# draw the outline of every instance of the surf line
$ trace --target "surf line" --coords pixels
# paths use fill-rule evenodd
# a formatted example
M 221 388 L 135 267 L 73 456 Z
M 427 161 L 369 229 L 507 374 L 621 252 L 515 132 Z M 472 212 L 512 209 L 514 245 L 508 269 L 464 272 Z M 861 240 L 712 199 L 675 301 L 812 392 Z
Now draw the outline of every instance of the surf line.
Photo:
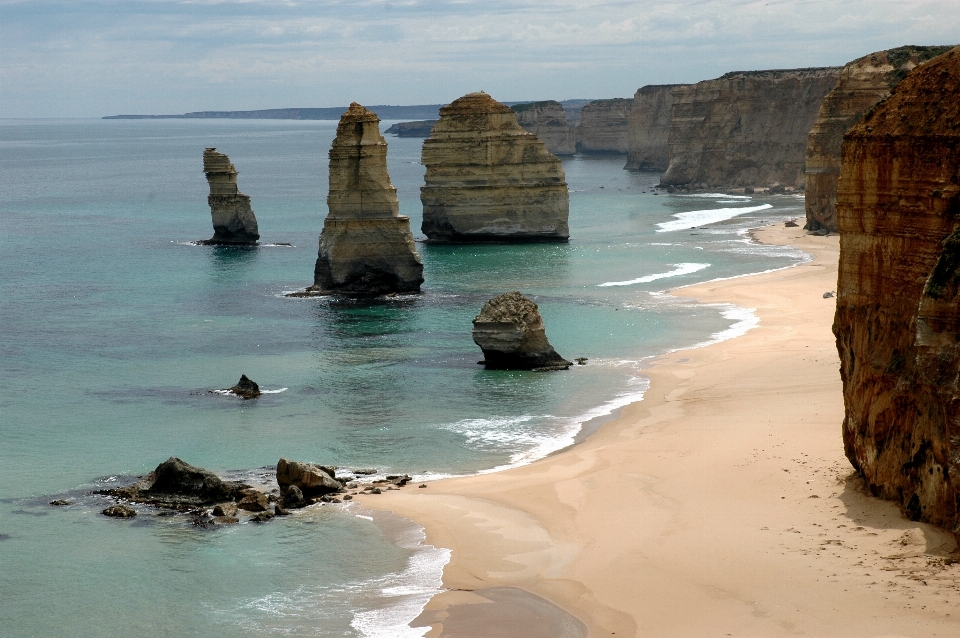
M 658 223 L 656 232 L 664 232 L 689 229 L 730 219 L 748 213 L 772 208 L 772 204 L 763 204 L 758 206 L 726 208 L 691 211 L 673 214 L 676 220 Z
M 606 282 L 598 285 L 598 287 L 625 286 L 641 283 L 647 283 L 661 279 L 693 273 L 708 268 L 711 264 L 703 263 L 681 263 L 679 264 L 673 264 L 674 270 L 666 272 L 649 275 L 628 281 Z

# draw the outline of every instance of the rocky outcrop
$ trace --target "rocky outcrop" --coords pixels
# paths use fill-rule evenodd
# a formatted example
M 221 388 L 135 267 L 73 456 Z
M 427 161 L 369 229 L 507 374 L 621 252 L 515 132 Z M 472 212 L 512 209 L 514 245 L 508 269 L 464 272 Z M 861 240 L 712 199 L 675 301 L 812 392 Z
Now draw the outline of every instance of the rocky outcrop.
M 250 399 L 259 397 L 261 392 L 257 383 L 251 380 L 244 374 L 242 374 L 240 379 L 236 385 L 226 390 L 244 399 Z
M 413 138 L 425 138 L 429 137 L 431 130 L 436 124 L 438 120 L 425 120 L 421 121 L 403 122 L 396 123 L 389 127 L 383 134 L 392 134 L 402 138 L 406 137 Z
M 524 130 L 518 123 L 514 112 L 484 92 L 469 94 L 440 109 L 441 119 L 423 145 L 422 164 L 426 167 L 425 184 L 421 189 L 423 212 L 422 230 L 430 241 L 456 243 L 529 241 L 566 241 L 568 237 L 569 198 L 563 168 L 558 158 L 549 152 L 538 138 Z
M 840 171 L 840 154 L 843 135 L 861 118 L 866 111 L 887 97 L 898 82 L 919 64 L 945 52 L 952 47 L 936 46 L 928 47 L 906 46 L 895 49 L 873 53 L 852 62 L 843 67 L 835 87 L 823 100 L 815 123 L 808 136 L 806 154 L 806 188 L 805 193 L 806 229 L 837 231 L 836 210 L 837 184 Z
M 803 185 L 803 172 L 807 135 L 814 123 L 823 98 L 835 86 L 840 68 L 822 68 L 741 72 L 732 72 L 715 79 L 675 88 L 673 94 L 672 124 L 669 136 L 670 164 L 661 179 L 661 185 L 705 187 L 771 186 L 799 187 Z
M 837 201 L 837 218 L 841 247 L 834 331 L 840 356 L 845 408 L 843 439 L 847 457 L 864 478 L 873 494 L 899 503 L 909 519 L 930 522 L 960 534 L 960 246 L 960 51 L 959 47 L 915 69 L 895 87 L 890 97 L 864 116 L 844 137 Z
M 641 87 L 635 94 L 627 121 L 628 158 L 624 168 L 628 170 L 647 170 L 664 171 L 668 168 L 670 157 L 668 140 L 672 122 L 673 90 L 681 85 L 652 85 Z
M 335 480 L 335 472 L 332 468 L 281 458 L 277 465 L 276 477 L 281 490 L 286 495 L 287 489 L 293 486 L 299 489 L 302 497 L 318 496 L 342 491 L 342 484 Z
M 250 487 L 244 484 L 224 481 L 210 471 L 193 466 L 175 457 L 171 458 L 157 466 L 155 470 L 138 482 L 122 488 L 99 491 L 98 493 L 164 508 L 185 509 L 242 498 Z
M 217 152 L 215 148 L 207 148 L 203 154 L 204 170 L 210 189 L 208 200 L 211 211 L 214 233 L 212 238 L 201 243 L 213 245 L 255 245 L 259 238 L 257 221 L 251 206 L 249 197 L 238 191 L 237 180 L 237 172 L 226 154 Z
M 569 125 L 563 107 L 559 102 L 551 100 L 531 103 L 517 104 L 510 107 L 516 114 L 517 121 L 524 129 L 533 134 L 546 146 L 547 150 L 556 155 L 573 155 L 576 151 L 576 133 L 575 128 Z
M 634 100 L 622 98 L 594 100 L 582 108 L 577 131 L 577 148 L 582 153 L 627 153 L 629 149 L 629 130 L 628 119 Z
M 564 359 L 556 352 L 547 339 L 541 316 L 535 303 L 518 292 L 508 292 L 490 299 L 483 307 L 480 313 L 473 321 L 473 338 L 484 354 L 484 365 L 490 369 L 538 369 L 551 370 L 568 368 L 572 363 Z
M 389 178 L 386 159 L 387 145 L 379 130 L 379 120 L 377 115 L 354 102 L 340 119 L 336 137 L 329 152 L 329 176 L 328 212 L 320 238 L 313 285 L 305 294 L 342 294 L 356 296 L 419 292 L 423 279 L 423 266 L 414 244 L 408 217 L 400 216 L 396 191 Z
M 137 514 L 136 510 L 128 506 L 122 505 L 113 505 L 102 510 L 102 514 L 109 517 L 120 518 L 134 518 Z

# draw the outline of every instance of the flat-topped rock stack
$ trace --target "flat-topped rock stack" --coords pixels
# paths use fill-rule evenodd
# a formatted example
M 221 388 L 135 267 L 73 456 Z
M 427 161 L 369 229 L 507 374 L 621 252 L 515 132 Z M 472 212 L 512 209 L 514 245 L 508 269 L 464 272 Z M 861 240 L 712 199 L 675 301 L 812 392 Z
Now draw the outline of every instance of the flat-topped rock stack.
M 837 203 L 840 250 L 836 314 L 833 328 L 840 356 L 845 412 L 842 431 L 846 455 L 874 495 L 898 502 L 909 518 L 939 525 L 960 536 L 960 254 L 960 46 L 916 68 L 894 88 L 890 97 L 864 116 L 844 137 Z
M 421 189 L 423 212 L 422 230 L 430 241 L 453 243 L 539 241 L 568 241 L 569 200 L 565 176 L 560 160 L 548 151 L 540 139 L 521 128 L 513 110 L 482 92 L 468 94 L 440 109 L 440 119 L 423 145 L 422 164 L 426 167 L 425 184 Z
M 837 183 L 840 174 L 842 138 L 845 133 L 860 120 L 866 111 L 890 95 L 891 90 L 916 66 L 949 50 L 950 46 L 905 46 L 894 49 L 872 53 L 848 64 L 842 69 L 836 85 L 823 100 L 815 123 L 808 136 L 807 142 L 805 171 L 806 175 L 805 205 L 806 211 L 806 229 L 837 231 L 836 209 Z
M 633 104 L 633 99 L 613 98 L 592 101 L 582 108 L 577 131 L 577 149 L 584 153 L 627 153 L 629 149 L 629 117 Z
M 510 107 L 516 114 L 518 123 L 527 131 L 537 136 L 551 153 L 558 155 L 573 155 L 576 151 L 576 130 L 567 121 L 565 112 L 562 105 L 555 100 L 544 101 L 514 105 Z
M 319 240 L 319 253 L 315 268 L 314 283 L 303 295 L 339 293 L 358 296 L 418 292 L 423 281 L 423 266 L 414 244 L 408 217 L 399 215 L 398 197 L 387 170 L 387 144 L 379 130 L 378 115 L 354 102 L 340 119 L 336 137 L 329 152 L 329 191 L 327 201 L 329 211 Z
M 203 156 L 204 170 L 210 189 L 208 197 L 214 230 L 214 237 L 201 243 L 215 245 L 255 245 L 259 238 L 257 221 L 251 206 L 249 196 L 239 192 L 237 184 L 237 172 L 227 155 L 217 152 L 215 148 L 206 148 Z
M 652 170 L 663 171 L 668 168 L 670 160 L 669 136 L 672 122 L 673 96 L 674 89 L 682 85 L 648 85 L 637 90 L 628 117 L 627 137 L 628 149 L 628 158 L 624 168 L 628 170 Z

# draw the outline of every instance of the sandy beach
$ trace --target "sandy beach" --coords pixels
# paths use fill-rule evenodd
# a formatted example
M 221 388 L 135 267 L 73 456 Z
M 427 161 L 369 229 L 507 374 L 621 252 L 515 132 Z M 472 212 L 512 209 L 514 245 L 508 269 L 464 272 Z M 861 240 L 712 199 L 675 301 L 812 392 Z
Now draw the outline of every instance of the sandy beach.
M 866 495 L 844 456 L 840 434 L 843 409 L 838 357 L 831 329 L 836 300 L 823 294 L 836 288 L 838 238 L 809 236 L 801 229 L 778 226 L 757 230 L 758 241 L 798 247 L 814 256 L 812 261 L 786 270 L 688 287 L 674 293 L 709 303 L 731 303 L 756 310 L 760 326 L 738 338 L 661 357 L 645 370 L 652 383 L 643 401 L 631 405 L 580 444 L 530 465 L 497 473 L 432 482 L 426 487 L 357 497 L 365 507 L 389 509 L 426 527 L 427 543 L 452 550 L 452 559 L 444 572 L 445 591 L 432 599 L 414 626 L 431 626 L 430 638 L 482 636 L 567 637 L 598 636 L 960 636 L 960 566 L 949 558 L 957 548 L 950 533 L 904 519 L 894 505 Z

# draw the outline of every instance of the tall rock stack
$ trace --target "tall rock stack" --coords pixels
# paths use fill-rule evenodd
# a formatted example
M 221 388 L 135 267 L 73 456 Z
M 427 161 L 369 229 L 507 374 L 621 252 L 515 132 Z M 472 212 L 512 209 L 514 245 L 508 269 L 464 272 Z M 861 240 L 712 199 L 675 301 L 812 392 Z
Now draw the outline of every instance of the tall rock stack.
M 629 148 L 628 120 L 634 100 L 621 98 L 594 100 L 582 108 L 577 131 L 577 142 L 578 150 L 584 153 L 627 153 Z
M 516 113 L 517 121 L 524 129 L 533 134 L 546 146 L 547 150 L 556 155 L 573 155 L 576 151 L 576 133 L 574 128 L 568 124 L 562 105 L 558 102 L 551 100 L 531 103 L 513 105 L 511 109 Z
M 937 524 L 960 535 L 960 288 L 960 46 L 914 70 L 894 88 L 890 97 L 862 118 L 844 137 L 837 205 L 840 246 L 837 309 L 833 328 L 840 356 L 845 408 L 843 439 L 847 457 L 864 478 L 873 494 L 899 503 L 909 518 Z
M 537 241 L 567 241 L 569 234 L 568 227 L 569 201 L 564 172 L 560 160 L 548 151 L 542 142 L 519 125 L 514 111 L 484 93 L 470 93 L 440 109 L 440 119 L 423 145 L 422 164 L 426 167 L 425 184 L 421 189 L 423 212 L 422 230 L 431 241 L 453 243 Z
M 673 90 L 681 85 L 649 85 L 637 90 L 628 116 L 627 129 L 628 157 L 624 168 L 628 170 L 652 170 L 663 171 L 668 168 L 670 157 L 668 140 L 672 121 Z
M 249 197 L 238 191 L 237 180 L 238 174 L 227 155 L 217 152 L 215 148 L 206 148 L 203 156 L 204 170 L 210 189 L 208 197 L 214 230 L 214 237 L 202 243 L 217 245 L 255 245 L 259 238 L 257 221 L 251 206 Z
M 408 217 L 399 215 L 398 197 L 387 172 L 387 145 L 379 130 L 378 116 L 355 102 L 340 118 L 336 137 L 329 152 L 329 191 L 327 201 L 329 211 L 320 237 L 314 284 L 307 292 L 317 294 L 378 295 L 397 292 L 418 292 L 423 281 L 423 266 L 414 244 Z
M 916 66 L 949 50 L 950 46 L 934 46 L 928 47 L 906 46 L 895 49 L 873 53 L 852 62 L 843 67 L 835 87 L 823 100 L 815 123 L 808 136 L 806 155 L 806 189 L 805 193 L 806 229 L 837 231 L 836 209 L 837 183 L 840 171 L 840 153 L 843 136 L 863 115 L 866 111 L 890 95 L 891 90 Z
M 660 180 L 663 185 L 698 187 L 769 186 L 799 187 L 803 185 L 803 170 L 808 134 L 816 118 L 823 98 L 836 84 L 840 67 L 738 72 L 728 73 L 714 80 L 674 88 L 671 130 L 669 134 L 670 164 Z

